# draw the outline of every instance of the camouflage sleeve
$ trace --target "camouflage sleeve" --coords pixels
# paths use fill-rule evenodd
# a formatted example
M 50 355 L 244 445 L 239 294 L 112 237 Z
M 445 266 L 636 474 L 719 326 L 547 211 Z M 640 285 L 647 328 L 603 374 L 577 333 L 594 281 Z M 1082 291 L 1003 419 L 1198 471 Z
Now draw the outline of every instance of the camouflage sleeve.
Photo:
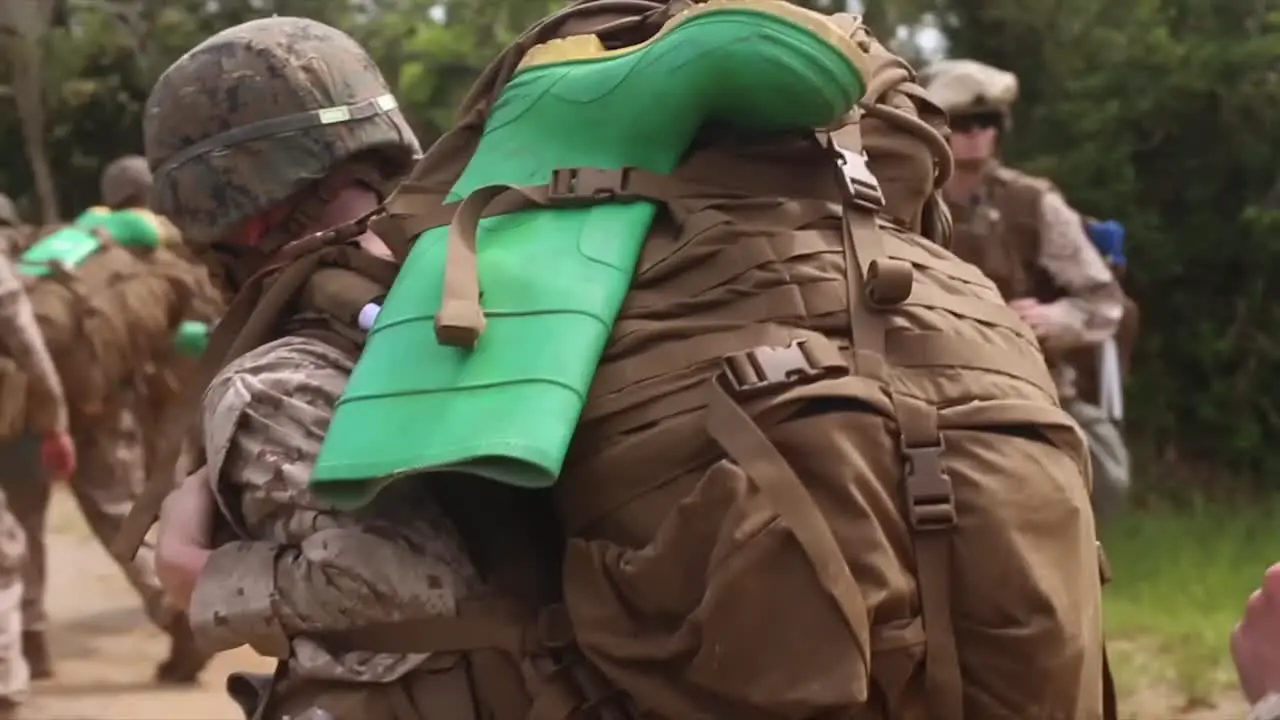
M 4 338 L 14 361 L 30 378 L 29 406 L 35 414 L 31 419 L 32 430 L 41 433 L 51 431 L 66 431 L 68 427 L 67 409 L 63 388 L 54 363 L 44 341 L 33 310 L 18 273 L 9 258 L 0 258 L 0 337 Z
M 191 606 L 191 623 L 199 639 L 214 651 L 246 644 L 273 656 L 292 646 L 294 661 L 312 664 L 312 672 L 343 680 L 385 680 L 422 659 L 355 653 L 331 659 L 316 645 L 294 636 L 317 630 L 339 630 L 363 623 L 395 620 L 410 616 L 453 614 L 456 598 L 472 593 L 479 583 L 452 527 L 428 497 L 386 497 L 356 513 L 342 513 L 318 502 L 306 488 L 332 413 L 353 365 L 346 357 L 319 341 L 294 337 L 276 341 L 235 361 L 219 374 L 205 395 L 203 411 L 204 438 L 209 470 L 222 498 L 234 498 L 251 539 L 222 546 L 213 553 L 198 582 Z M 410 491 L 422 485 L 404 482 Z
M 1123 314 L 1123 296 L 1117 281 L 1085 233 L 1081 218 L 1057 192 L 1047 192 L 1041 202 L 1041 251 L 1039 261 L 1042 267 L 1067 294 L 1048 306 L 1052 318 L 1051 331 L 1045 342 L 1046 348 L 1059 349 L 1095 345 L 1114 335 Z

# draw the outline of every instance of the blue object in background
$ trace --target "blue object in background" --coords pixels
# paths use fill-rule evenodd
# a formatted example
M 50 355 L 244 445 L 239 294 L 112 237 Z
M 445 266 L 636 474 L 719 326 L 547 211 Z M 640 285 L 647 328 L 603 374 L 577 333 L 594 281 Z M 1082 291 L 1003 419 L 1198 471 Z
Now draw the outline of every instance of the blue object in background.
M 1086 224 L 1086 230 L 1090 239 L 1098 250 L 1110 264 L 1123 268 L 1127 262 L 1124 248 L 1125 244 L 1125 230 L 1123 225 L 1115 220 L 1089 220 Z

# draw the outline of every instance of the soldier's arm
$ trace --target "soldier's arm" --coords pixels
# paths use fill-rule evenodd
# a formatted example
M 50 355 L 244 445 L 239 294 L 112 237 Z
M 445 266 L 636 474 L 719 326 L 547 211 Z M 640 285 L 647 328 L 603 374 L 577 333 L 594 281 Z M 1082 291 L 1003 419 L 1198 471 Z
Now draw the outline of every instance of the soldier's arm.
M 1057 192 L 1047 192 L 1041 202 L 1041 250 L 1039 262 L 1043 268 L 1067 294 L 1046 307 L 1052 318 L 1050 334 L 1043 340 L 1048 348 L 1061 349 L 1097 344 L 1114 335 L 1123 314 L 1123 294 L 1116 279 L 1086 234 L 1080 217 Z
M 7 258 L 0 258 L 0 337 L 4 337 L 15 362 L 30 378 L 29 403 L 32 414 L 32 430 L 41 433 L 67 431 L 68 423 L 66 403 L 62 385 L 54 363 L 44 341 L 33 310 L 17 271 Z
M 205 397 L 204 421 L 209 470 L 239 502 L 251 540 L 233 542 L 214 550 L 205 564 L 193 593 L 190 614 L 193 629 L 210 650 L 220 651 L 247 644 L 275 656 L 287 646 L 287 637 L 318 629 L 340 629 L 363 623 L 396 620 L 407 611 L 417 614 L 453 614 L 455 593 L 461 590 L 461 550 L 416 534 L 414 513 L 432 513 L 429 507 L 406 508 L 411 515 L 393 520 L 337 512 L 316 502 L 306 487 L 335 404 L 347 380 L 351 363 L 321 342 L 288 337 L 243 357 L 218 375 Z

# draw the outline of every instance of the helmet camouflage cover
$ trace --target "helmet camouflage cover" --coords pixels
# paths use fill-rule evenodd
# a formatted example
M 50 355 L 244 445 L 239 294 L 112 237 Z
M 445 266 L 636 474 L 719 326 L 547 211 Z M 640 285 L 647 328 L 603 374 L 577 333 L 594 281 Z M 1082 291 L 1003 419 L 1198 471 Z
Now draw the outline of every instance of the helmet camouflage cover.
M 936 62 L 924 71 L 921 76 L 925 89 L 934 101 L 952 116 L 992 113 L 1007 115 L 1019 95 L 1019 86 L 1017 78 L 1014 74 L 977 61 L 966 59 L 949 59 Z
M 144 135 L 147 159 L 156 174 L 151 198 L 153 210 L 172 219 L 189 243 L 209 244 L 329 174 L 346 160 L 371 151 L 377 159 L 388 189 L 410 169 L 421 148 L 375 63 L 355 40 L 338 30 L 308 18 L 274 17 L 251 21 L 217 33 L 178 59 L 157 81 L 145 106 Z
M 141 205 L 146 203 L 152 187 L 152 175 L 145 158 L 135 155 L 129 155 L 118 158 L 107 165 L 100 178 L 100 197 L 103 204 L 113 208 L 120 208 L 130 205 Z
M 15 204 L 6 194 L 0 192 L 0 227 L 15 227 L 19 225 L 20 221 Z

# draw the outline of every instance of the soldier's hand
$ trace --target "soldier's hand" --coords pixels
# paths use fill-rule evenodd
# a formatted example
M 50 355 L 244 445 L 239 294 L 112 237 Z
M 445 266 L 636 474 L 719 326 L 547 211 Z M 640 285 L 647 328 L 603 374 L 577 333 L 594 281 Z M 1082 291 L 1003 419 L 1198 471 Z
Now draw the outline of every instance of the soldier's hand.
M 1251 703 L 1256 702 L 1267 693 L 1280 692 L 1280 564 L 1275 564 L 1266 571 L 1260 588 L 1254 592 L 1248 600 L 1242 621 L 1235 627 L 1231 637 L 1231 649 L 1242 691 Z
M 1044 304 L 1033 298 L 1019 298 L 1009 302 L 1009 305 L 1032 330 L 1038 338 L 1044 338 L 1049 336 L 1055 327 L 1056 319 L 1049 305 Z
M 42 441 L 41 448 L 41 462 L 46 473 L 55 480 L 64 480 L 70 478 L 76 468 L 76 454 L 74 442 L 68 433 L 64 431 L 55 431 L 46 434 Z
M 208 481 L 206 468 L 202 467 L 182 481 L 166 498 L 161 509 L 156 551 L 156 572 L 170 603 L 184 610 L 188 607 L 200 573 L 211 551 L 215 501 Z

